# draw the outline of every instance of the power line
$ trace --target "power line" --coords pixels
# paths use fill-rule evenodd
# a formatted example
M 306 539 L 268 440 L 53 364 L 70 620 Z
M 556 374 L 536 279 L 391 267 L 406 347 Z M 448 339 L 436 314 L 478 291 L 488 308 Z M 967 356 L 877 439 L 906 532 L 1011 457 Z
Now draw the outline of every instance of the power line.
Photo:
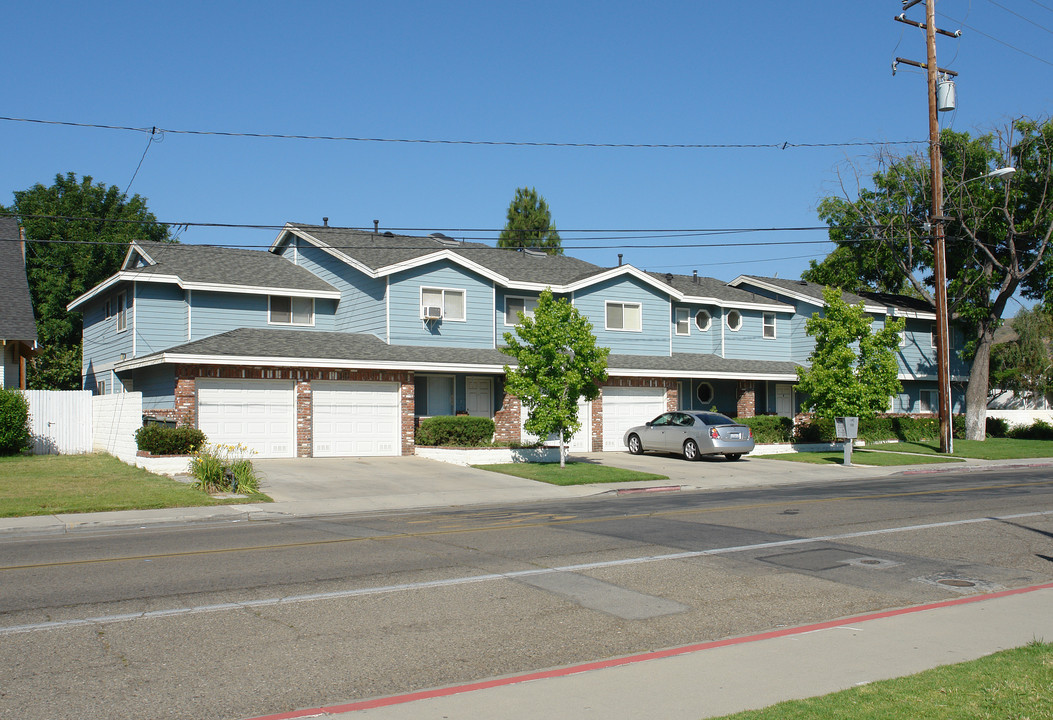
M 156 126 L 150 128 L 10 117 L 0 116 L 3 121 L 148 133 L 168 133 L 189 135 L 270 139 L 418 144 L 531 147 L 625 149 L 777 149 L 853 147 L 926 144 L 920 140 L 880 141 L 858 141 L 811 143 L 795 143 L 787 141 L 770 143 L 617 143 L 518 141 L 362 137 L 346 136 L 307 135 L 176 129 L 161 128 Z
M 1053 66 L 1053 62 L 1035 55 L 1000 39 L 993 36 L 954 18 L 943 12 L 938 13 L 949 20 L 969 29 L 974 32 L 1013 50 L 1048 65 Z
M 993 0 L 988 0 L 989 3 L 1023 20 L 1048 33 L 1053 34 L 1053 31 L 1033 20 Z

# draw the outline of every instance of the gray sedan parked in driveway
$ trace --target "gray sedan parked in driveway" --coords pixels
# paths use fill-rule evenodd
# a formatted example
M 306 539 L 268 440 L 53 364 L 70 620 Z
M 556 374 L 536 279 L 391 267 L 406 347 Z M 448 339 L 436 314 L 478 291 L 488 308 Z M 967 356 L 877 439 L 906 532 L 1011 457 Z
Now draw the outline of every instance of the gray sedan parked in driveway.
M 726 416 L 714 412 L 678 411 L 664 413 L 644 425 L 631 428 L 624 434 L 623 442 L 632 454 L 639 454 L 645 451 L 658 451 L 682 453 L 687 460 L 696 460 L 703 454 L 723 454 L 728 460 L 737 460 L 754 449 L 755 445 L 751 429 L 747 426 L 736 423 Z

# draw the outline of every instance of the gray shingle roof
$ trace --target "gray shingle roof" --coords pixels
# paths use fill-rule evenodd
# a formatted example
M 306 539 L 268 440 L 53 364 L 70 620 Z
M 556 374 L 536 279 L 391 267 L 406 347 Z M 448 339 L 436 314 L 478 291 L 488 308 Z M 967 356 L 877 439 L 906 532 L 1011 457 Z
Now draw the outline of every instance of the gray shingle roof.
M 0 339 L 34 342 L 38 339 L 27 278 L 20 243 L 19 225 L 14 217 L 0 217 Z
M 932 305 L 924 300 L 904 295 L 866 291 L 855 293 L 843 291 L 841 296 L 847 303 L 855 305 L 861 302 L 871 306 L 891 307 L 912 312 L 933 313 L 934 309 Z M 786 290 L 798 294 L 807 296 L 816 300 L 818 304 L 822 304 L 823 285 L 802 280 L 798 280 L 752 276 L 743 277 L 757 280 Z
M 265 287 L 294 290 L 333 292 L 335 288 L 305 269 L 294 264 L 287 259 L 266 251 L 222 248 L 200 245 L 146 241 L 136 242 L 157 264 L 135 269 L 139 274 L 175 275 L 185 282 L 243 286 Z
M 712 278 L 700 276 L 696 278 L 693 276 L 665 273 L 649 272 L 648 274 L 675 288 L 679 292 L 689 296 L 712 297 L 731 304 L 738 303 L 754 303 L 773 304 L 772 300 L 740 288 L 730 286 L 726 282 Z M 792 306 L 786 305 L 786 312 L 794 310 Z
M 552 255 L 494 247 L 483 243 L 446 240 L 434 237 L 377 234 L 355 229 L 290 223 L 290 226 L 347 255 L 374 271 L 442 251 L 450 251 L 514 282 L 526 282 L 562 285 L 605 271 L 602 267 L 565 255 Z
M 330 332 L 241 328 L 183 344 L 149 356 L 178 355 L 257 358 L 262 357 L 303 361 L 304 366 L 325 366 L 326 362 L 396 363 L 411 367 L 418 364 L 451 364 L 467 370 L 474 366 L 489 366 L 516 365 L 515 359 L 498 350 L 447 347 L 388 345 L 374 335 Z M 727 359 L 716 356 L 679 353 L 672 356 L 610 355 L 608 365 L 613 370 L 651 371 L 664 373 L 675 372 L 690 376 L 703 376 L 707 373 L 731 374 L 744 378 L 775 374 L 794 378 L 797 364 L 791 362 Z

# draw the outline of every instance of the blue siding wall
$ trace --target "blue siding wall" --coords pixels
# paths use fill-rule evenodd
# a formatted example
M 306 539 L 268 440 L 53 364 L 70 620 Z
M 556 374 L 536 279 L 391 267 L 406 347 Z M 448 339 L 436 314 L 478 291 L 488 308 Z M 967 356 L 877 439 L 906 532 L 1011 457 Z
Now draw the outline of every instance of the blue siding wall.
M 175 284 L 136 283 L 136 338 L 135 349 L 137 357 L 147 355 L 187 342 L 187 307 L 184 291 Z
M 457 347 L 494 348 L 494 289 L 491 281 L 448 261 L 444 261 L 397 273 L 389 279 L 389 310 L 390 344 L 426 345 L 431 344 Z M 465 321 L 439 320 L 425 322 L 421 318 L 421 287 L 465 290 Z
M 150 410 L 173 409 L 175 405 L 174 394 L 175 381 L 173 368 L 169 366 L 147 367 L 134 372 L 132 390 L 136 392 L 141 392 L 143 397 L 143 410 Z
M 720 309 L 713 306 L 682 304 L 674 302 L 671 309 L 670 321 L 673 325 L 673 353 L 720 354 Z M 689 312 L 689 335 L 675 335 L 676 308 L 686 308 Z M 710 326 L 708 330 L 703 331 L 699 329 L 696 323 L 696 315 L 701 310 L 706 310 L 710 315 Z
M 330 331 L 334 331 L 335 300 L 315 299 L 314 327 L 279 324 L 269 324 L 268 319 L 268 296 L 195 290 L 191 294 L 191 313 L 192 339 L 196 340 L 238 328 L 261 328 Z
M 776 338 L 767 338 L 763 337 L 763 310 L 738 310 L 742 317 L 741 327 L 736 331 L 727 327 L 726 317 L 736 308 L 724 308 L 724 356 L 729 358 L 783 361 L 791 355 L 791 316 L 787 313 L 776 313 Z
M 574 305 L 593 325 L 598 346 L 609 347 L 614 354 L 649 355 L 670 355 L 670 337 L 672 332 L 670 302 L 668 296 L 655 288 L 633 277 L 624 276 L 609 280 L 576 292 L 574 296 Z M 606 330 L 606 300 L 641 304 L 642 331 Z
M 109 392 L 109 371 L 114 363 L 121 360 L 121 354 L 131 358 L 133 351 L 133 336 L 135 325 L 134 313 L 138 310 L 132 294 L 132 287 L 128 285 L 98 296 L 84 306 L 82 312 L 83 322 L 82 372 L 85 376 L 93 371 L 99 379 L 106 380 Z M 125 331 L 117 332 L 116 299 L 119 290 L 124 290 L 132 301 L 132 307 L 129 311 Z M 110 318 L 105 318 L 105 306 L 109 299 L 113 314 Z M 85 387 L 90 390 L 88 378 L 85 377 Z
M 340 291 L 341 296 L 334 319 L 333 329 L 340 332 L 369 333 L 386 340 L 387 333 L 386 314 L 386 295 L 387 283 L 385 278 L 372 278 L 322 250 L 298 238 L 295 248 L 283 247 L 283 256 L 308 270 Z

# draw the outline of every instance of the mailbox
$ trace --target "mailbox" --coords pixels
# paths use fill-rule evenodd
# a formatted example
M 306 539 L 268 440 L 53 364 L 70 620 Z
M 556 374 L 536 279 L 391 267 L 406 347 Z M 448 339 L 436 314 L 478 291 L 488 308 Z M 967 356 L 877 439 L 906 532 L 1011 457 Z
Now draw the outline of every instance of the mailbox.
M 858 417 L 835 417 L 835 434 L 837 438 L 851 440 L 857 439 L 858 433 Z

